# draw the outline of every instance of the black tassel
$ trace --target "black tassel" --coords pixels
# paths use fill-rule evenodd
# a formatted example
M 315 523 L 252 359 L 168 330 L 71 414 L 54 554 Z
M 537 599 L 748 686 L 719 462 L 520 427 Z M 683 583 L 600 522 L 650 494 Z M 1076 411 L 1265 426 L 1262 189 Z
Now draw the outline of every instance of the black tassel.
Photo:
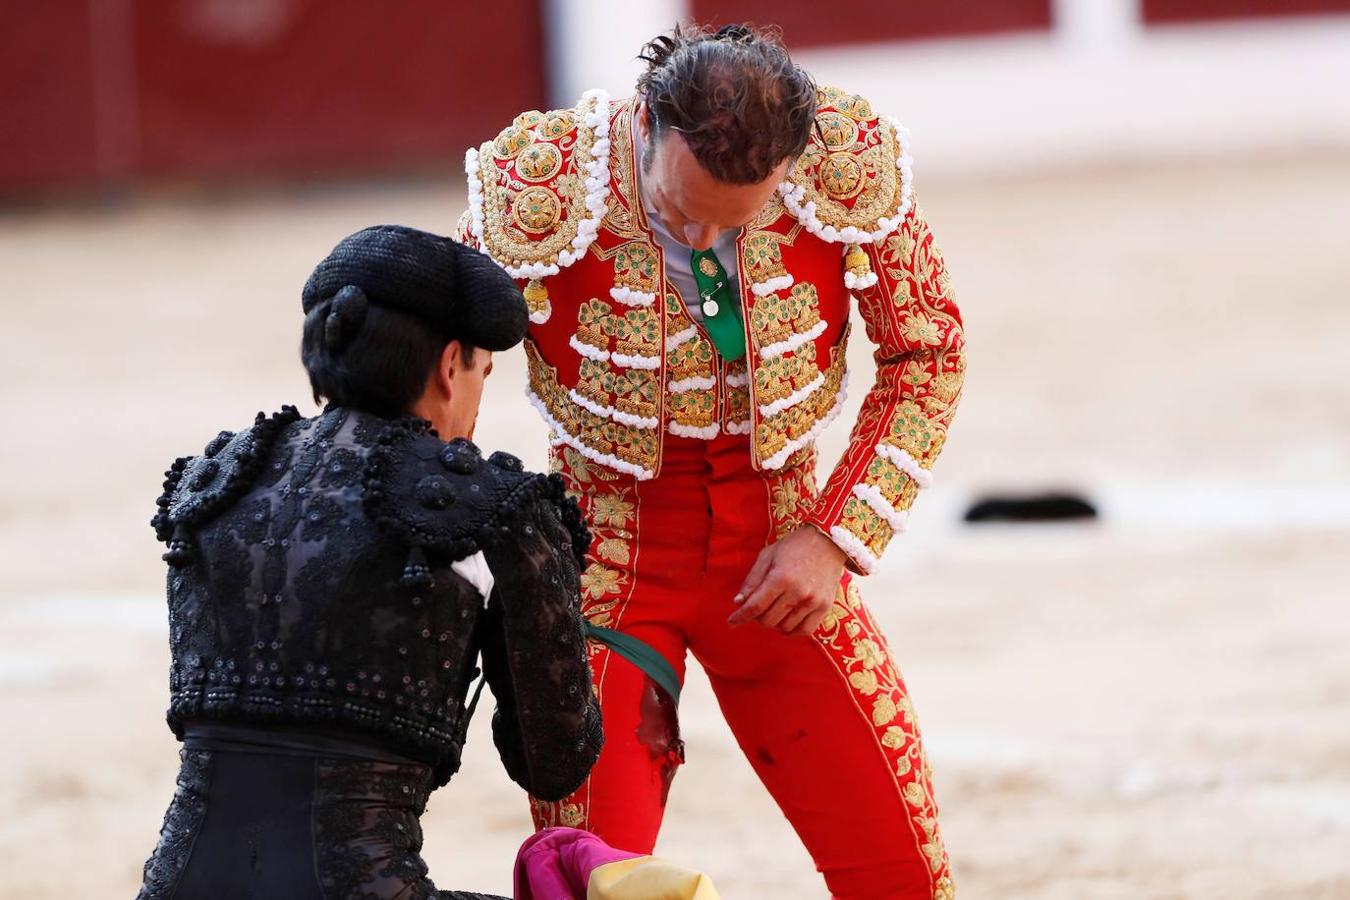
M 176 568 L 184 566 L 191 562 L 192 558 L 190 535 L 185 525 L 179 524 L 174 528 L 172 537 L 168 544 L 168 550 L 162 557 L 165 562 Z
M 400 582 L 405 587 L 415 590 L 428 590 L 434 586 L 434 580 L 423 549 L 417 545 L 410 549 Z

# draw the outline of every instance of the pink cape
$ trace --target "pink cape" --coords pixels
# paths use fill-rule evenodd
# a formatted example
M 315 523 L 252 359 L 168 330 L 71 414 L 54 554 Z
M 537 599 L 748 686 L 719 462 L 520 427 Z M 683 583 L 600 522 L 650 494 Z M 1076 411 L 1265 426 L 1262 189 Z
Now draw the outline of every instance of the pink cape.
M 525 841 L 519 852 L 515 866 L 514 893 L 516 900 L 561 900 L 586 897 L 591 874 L 596 868 L 612 862 L 635 858 L 642 855 L 612 848 L 593 833 L 563 827 L 554 827 L 538 832 Z

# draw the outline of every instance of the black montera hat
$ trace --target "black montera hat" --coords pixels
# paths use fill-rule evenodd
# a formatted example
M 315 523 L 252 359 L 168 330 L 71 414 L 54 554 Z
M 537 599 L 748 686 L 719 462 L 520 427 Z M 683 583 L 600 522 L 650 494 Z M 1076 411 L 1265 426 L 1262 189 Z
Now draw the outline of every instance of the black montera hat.
M 511 278 L 488 257 L 449 238 L 399 225 L 379 225 L 366 228 L 344 238 L 312 272 L 302 291 L 302 306 L 305 313 L 343 293 L 350 296 L 358 290 L 370 304 L 400 310 L 426 320 L 440 329 L 447 339 L 457 339 L 487 350 L 499 351 L 511 348 L 522 340 L 528 326 L 528 311 L 521 292 Z

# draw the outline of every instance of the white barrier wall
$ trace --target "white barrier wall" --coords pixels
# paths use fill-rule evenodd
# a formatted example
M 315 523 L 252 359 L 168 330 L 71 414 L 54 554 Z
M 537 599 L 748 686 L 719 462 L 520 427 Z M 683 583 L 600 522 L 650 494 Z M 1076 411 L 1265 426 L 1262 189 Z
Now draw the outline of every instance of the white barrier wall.
M 549 44 L 552 103 L 557 107 L 573 105 L 584 91 L 598 87 L 606 89 L 615 97 L 629 96 L 641 68 L 635 57 L 644 43 L 690 17 L 686 0 L 547 0 L 545 30 Z

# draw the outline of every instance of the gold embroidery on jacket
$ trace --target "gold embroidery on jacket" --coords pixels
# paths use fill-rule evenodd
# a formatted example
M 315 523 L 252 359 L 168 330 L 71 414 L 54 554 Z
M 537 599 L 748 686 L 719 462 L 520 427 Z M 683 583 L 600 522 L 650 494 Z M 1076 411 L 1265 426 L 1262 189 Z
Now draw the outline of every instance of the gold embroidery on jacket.
M 615 286 L 650 293 L 658 292 L 658 269 L 656 251 L 648 241 L 635 240 L 626 242 L 613 251 Z
M 710 390 L 695 389 L 671 394 L 670 401 L 670 411 L 673 421 L 681 425 L 698 428 L 704 428 L 711 425 L 715 421 L 716 405 L 714 393 Z
M 532 234 L 540 234 L 550 230 L 560 221 L 562 209 L 561 202 L 557 195 L 547 187 L 536 185 L 527 188 L 517 194 L 511 206 L 512 221 L 523 231 Z
M 870 102 L 860 95 L 854 94 L 849 94 L 834 86 L 823 86 L 818 90 L 819 102 L 820 107 L 830 107 L 858 122 L 863 122 L 875 117 Z
M 552 261 L 576 239 L 580 222 L 589 216 L 585 205 L 588 191 L 577 160 L 588 159 L 596 137 L 592 128 L 579 127 L 576 109 L 552 111 L 546 116 L 535 109 L 518 115 L 513 124 L 480 148 L 478 175 L 482 183 L 484 216 L 482 239 L 484 248 L 498 261 L 517 265 L 525 261 Z
M 531 144 L 516 156 L 516 169 L 522 178 L 529 181 L 545 181 L 557 173 L 562 165 L 562 153 L 555 144 L 541 142 L 537 142 Z M 555 139 L 562 135 L 551 135 Z
M 672 381 L 694 377 L 710 377 L 713 371 L 713 353 L 711 345 L 700 333 L 667 353 L 667 363 L 668 373 Z M 667 334 L 671 333 L 668 326 Z
M 661 325 L 658 311 L 650 307 L 639 307 L 627 311 L 621 316 L 614 316 L 611 320 L 614 335 L 617 339 L 616 346 L 618 351 L 623 354 L 652 358 L 659 357 L 661 353 Z
M 878 219 L 896 216 L 903 201 L 897 159 L 900 155 L 900 143 L 894 125 L 888 119 L 876 119 L 869 103 L 862 97 L 846 94 L 834 87 L 821 87 L 818 92 L 820 109 L 811 137 L 788 177 L 790 182 L 804 189 L 803 205 L 814 204 L 814 214 L 821 224 L 841 230 L 851 226 L 865 232 L 874 231 Z
M 904 450 L 917 461 L 926 461 L 936 455 L 936 450 L 940 448 L 941 432 L 935 427 L 916 402 L 906 399 L 899 404 L 891 419 L 890 430 L 886 442 Z
M 845 503 L 840 521 L 840 525 L 849 531 L 862 542 L 873 556 L 879 559 L 893 535 L 892 527 L 863 500 L 856 496 L 850 496 Z
M 612 625 L 614 613 L 629 585 L 633 547 L 636 504 L 632 497 L 631 481 L 591 461 L 569 446 L 555 447 L 550 468 L 562 475 L 570 495 L 577 499 L 592 537 L 587 566 L 581 575 L 582 612 L 594 625 Z
M 828 151 L 838 151 L 848 149 L 856 142 L 858 135 L 858 123 L 841 112 L 833 111 L 818 114 L 816 122 L 825 147 Z M 827 96 L 830 89 L 826 89 Z
M 809 448 L 794 465 L 785 467 L 781 472 L 770 476 L 772 480 L 770 512 L 776 539 L 780 539 L 798 526 L 804 518 L 809 507 L 818 494 L 815 479 L 816 458 L 814 448 Z
M 864 483 L 876 487 L 893 507 L 898 510 L 907 509 L 913 502 L 919 489 L 911 478 L 888 460 L 873 455 L 864 474 Z
M 787 398 L 793 394 L 807 389 L 814 380 L 822 374 L 818 365 L 815 341 L 808 341 L 793 352 L 772 357 L 761 362 L 755 370 L 755 400 L 762 405 L 768 405 Z
M 776 293 L 757 299 L 751 312 L 752 348 L 758 350 L 765 346 L 783 341 L 792 334 L 791 314 L 788 299 Z
M 682 427 L 705 429 L 718 421 L 715 358 L 712 346 L 702 329 L 696 328 L 681 298 L 672 291 L 666 295 L 666 335 L 675 335 L 694 329 L 693 335 L 666 352 L 668 401 L 667 406 L 671 422 Z M 690 380 L 713 380 L 715 387 L 688 386 Z M 670 384 L 684 382 L 682 390 L 670 390 Z
M 494 155 L 500 159 L 507 160 L 512 159 L 533 142 L 534 138 L 527 129 L 513 124 L 502 131 L 495 140 L 493 144 Z
M 809 282 L 797 282 L 786 296 L 776 292 L 757 299 L 751 313 L 752 347 L 759 349 L 782 342 L 797 334 L 804 334 L 820 323 L 818 294 L 815 286 Z
M 581 305 L 578 311 L 578 327 L 577 336 L 578 340 L 599 350 L 609 350 L 609 334 L 613 331 L 609 323 L 612 307 L 610 303 L 593 297 Z
M 614 405 L 619 411 L 645 418 L 655 418 L 658 413 L 657 378 L 651 370 L 632 369 L 613 374 L 612 390 L 615 396 Z
M 619 313 L 615 305 L 593 297 L 578 309 L 577 341 L 604 354 L 615 352 L 644 360 L 659 359 L 661 339 L 659 312 L 651 307 L 638 307 Z M 648 419 L 659 418 L 658 384 L 661 370 L 620 364 L 609 357 L 597 358 L 584 354 L 578 365 L 577 393 L 597 406 Z M 611 453 L 595 443 L 595 431 L 575 436 L 599 452 Z M 649 461 L 637 463 L 648 469 L 652 468 Z M 618 452 L 619 459 L 629 459 L 624 453 Z
M 532 390 L 539 398 L 550 416 L 570 437 L 596 453 L 610 455 L 648 471 L 654 471 L 659 457 L 658 431 L 619 423 L 579 406 L 558 381 L 556 370 L 544 361 L 533 341 L 525 340 L 525 346 Z M 609 392 L 606 388 L 614 374 L 602 361 L 583 359 L 581 367 L 583 373 L 576 391 L 598 403 L 603 396 L 608 403 Z M 625 382 L 626 400 L 640 405 L 650 397 L 654 402 L 655 388 L 634 391 L 631 380 Z M 655 372 L 628 372 L 633 378 L 653 379 Z
M 604 228 L 623 240 L 635 240 L 650 244 L 651 235 L 639 227 L 637 210 L 638 200 L 632 161 L 632 117 L 635 98 L 630 98 L 618 105 L 618 111 L 612 122 L 609 135 L 611 142 L 610 166 L 613 176 L 612 183 L 619 202 L 617 208 L 613 207 L 604 222 Z
M 743 242 L 740 260 L 744 276 L 750 284 L 759 283 L 788 274 L 782 260 L 781 245 L 793 243 L 801 227 L 796 223 L 786 235 L 766 230 L 750 230 Z
M 847 327 L 838 344 L 830 348 L 830 365 L 824 372 L 820 372 L 815 342 L 808 342 L 796 353 L 770 358 L 756 370 L 756 392 L 765 391 L 779 399 L 807 386 L 818 377 L 823 379 L 821 385 L 796 404 L 767 417 L 759 416 L 755 430 L 755 452 L 760 461 L 768 459 L 784 449 L 789 440 L 797 440 L 833 411 L 838 400 L 847 366 L 846 351 L 848 332 Z M 796 464 L 800 455 L 812 447 L 808 443 L 784 464 L 788 466 Z M 755 401 L 763 403 L 765 395 L 758 392 Z
M 614 374 L 607 362 L 583 358 L 579 365 L 577 392 L 598 405 L 609 405 L 614 389 Z

